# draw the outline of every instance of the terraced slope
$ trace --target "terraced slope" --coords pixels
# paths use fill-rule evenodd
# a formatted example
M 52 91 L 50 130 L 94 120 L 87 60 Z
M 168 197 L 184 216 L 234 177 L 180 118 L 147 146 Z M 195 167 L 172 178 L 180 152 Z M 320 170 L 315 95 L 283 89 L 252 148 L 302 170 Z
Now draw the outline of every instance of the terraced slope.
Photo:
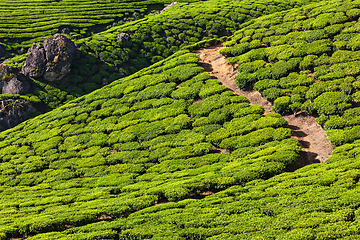
M 78 39 L 77 43 L 81 51 L 81 58 L 77 63 L 73 64 L 71 76 L 64 82 L 48 83 L 39 78 L 34 83 L 36 88 L 33 99 L 41 103 L 49 109 L 53 109 L 75 98 L 91 92 L 102 87 L 104 83 L 113 81 L 122 77 L 136 72 L 171 55 L 181 49 L 194 45 L 198 46 L 207 45 L 203 41 L 223 36 L 228 36 L 235 32 L 244 22 L 266 14 L 307 4 L 311 0 L 293 0 L 285 2 L 278 0 L 251 0 L 230 2 L 222 0 L 208 0 L 210 1 L 187 3 L 178 3 L 172 8 L 160 14 L 146 17 L 139 20 L 120 25 L 87 38 Z M 22 54 L 5 63 L 21 70 L 26 56 Z M 120 33 L 128 34 L 129 38 L 126 42 L 119 42 L 116 37 Z M 147 2 L 140 2 L 145 6 Z M 108 5 L 118 4 L 114 2 Z M 212 40 L 215 42 L 220 40 Z
M 196 55 L 187 51 L 180 51 L 170 57 L 134 74 L 116 81 L 92 93 L 76 99 L 59 108 L 30 120 L 0 134 L 0 239 L 213 239 L 305 239 L 309 240 L 330 239 L 360 239 L 359 208 L 360 177 L 358 126 L 360 112 L 356 105 L 357 99 L 358 72 L 357 48 L 352 48 L 358 34 L 356 28 L 360 5 L 357 1 L 346 0 L 326 2 L 284 12 L 249 22 L 243 33 L 239 32 L 228 44 L 233 46 L 223 51 L 230 61 L 239 64 L 238 84 L 243 87 L 252 85 L 270 100 L 274 100 L 274 107 L 277 112 L 264 114 L 264 108 L 258 105 L 250 105 L 247 98 L 235 95 L 203 70 Z M 287 121 L 279 115 L 291 113 L 300 109 L 319 114 L 318 122 L 322 124 L 333 144 L 338 146 L 326 163 L 315 163 L 292 172 L 285 172 L 298 162 L 301 149 L 297 140 L 291 138 L 291 129 L 285 128 Z M 266 36 L 255 38 L 263 32 L 257 26 L 267 26 L 269 20 L 278 32 L 268 35 L 272 40 L 265 45 Z M 300 29 L 281 30 L 278 24 L 301 24 Z M 293 45 L 289 34 L 304 34 L 306 40 L 299 37 Z M 319 25 L 327 15 L 329 25 Z M 252 28 L 251 39 L 243 35 Z M 294 18 L 291 23 L 285 21 L 285 16 Z M 320 37 L 316 40 L 307 39 L 308 35 Z M 332 34 L 328 28 L 341 29 Z M 299 50 L 305 51 L 305 55 L 296 55 Z M 259 78 L 261 72 L 268 78 Z M 349 35 L 352 41 L 345 41 Z M 45 88 L 49 86 L 38 81 Z
M 170 239 L 174 238 L 187 239 L 356 239 L 360 233 L 360 229 L 357 217 L 359 205 L 358 199 L 360 167 L 358 163 L 359 141 L 338 147 L 326 163 L 312 164 L 294 172 L 285 173 L 263 180 L 284 170 L 285 166 L 296 161 L 300 149 L 297 142 L 291 139 L 284 128 L 277 127 L 287 123 L 277 115 L 271 114 L 261 117 L 263 109 L 256 105 L 250 106 L 245 98 L 233 95 L 196 65 L 198 61 L 194 54 L 182 52 L 170 59 L 79 99 L 51 112 L 26 122 L 1 134 L 1 179 L 1 230 L 3 239 L 11 237 L 37 239 Z M 284 134 L 268 135 L 271 131 Z M 233 112 L 223 119 L 229 109 Z M 228 147 L 228 151 L 221 151 L 223 147 Z M 213 137 L 231 136 L 223 139 Z M 157 88 L 164 91 L 151 91 Z
M 29 1 L 21 1 L 3 0 L 0 4 L 0 42 L 9 43 L 9 47 L 15 48 L 27 47 L 31 46 L 33 42 L 41 41 L 58 32 L 68 27 L 74 37 L 85 36 L 92 32 L 96 32 L 108 25 L 121 20 L 136 19 L 137 17 L 144 16 L 150 7 L 157 5 L 164 5 L 172 1 L 127 1 L 115 0 L 107 1 L 103 0 L 97 1 L 86 0 L 76 1 L 72 0 L 52 1 L 45 0 Z
M 358 19 L 360 15 L 360 1 L 325 1 L 321 3 L 309 5 L 304 7 L 259 18 L 235 34 L 229 42 L 225 43 L 228 48 L 222 49 L 221 53 L 227 56 L 230 63 L 238 65 L 237 85 L 242 88 L 252 87 L 261 92 L 266 99 L 274 102 L 274 111 L 283 114 L 289 114 L 304 110 L 311 114 L 319 114 L 318 122 L 328 131 L 328 136 L 334 145 L 341 145 L 359 138 L 358 130 L 359 73 L 359 64 Z
M 230 35 L 240 28 L 241 24 L 250 20 L 266 14 L 277 12 L 306 4 L 313 1 L 305 0 L 293 0 L 285 2 L 277 0 L 250 0 L 230 2 L 222 0 L 211 0 L 209 1 L 190 3 L 181 3 L 177 4 L 172 8 L 159 15 L 147 17 L 138 21 L 122 25 L 78 41 L 84 51 L 95 53 L 98 56 L 105 62 L 116 67 L 121 71 L 127 74 L 135 72 L 142 68 L 169 56 L 184 47 L 195 44 L 201 44 L 199 41 Z M 113 44 L 118 33 L 128 33 L 130 38 L 125 45 Z
M 262 116 L 264 109 L 257 105 L 250 105 L 246 97 L 236 96 L 217 80 L 212 78 L 197 64 L 199 60 L 194 53 L 182 51 L 171 57 L 137 73 L 69 103 L 49 113 L 39 116 L 2 133 L 0 137 L 0 238 L 5 239 L 11 237 L 22 238 L 30 236 L 34 239 L 92 239 L 143 238 L 147 232 L 134 230 L 135 224 L 127 223 L 127 219 L 138 211 L 186 199 L 190 202 L 213 194 L 235 185 L 242 185 L 256 179 L 265 179 L 280 173 L 297 161 L 301 149 L 297 141 L 291 138 L 291 130 L 282 127 L 287 123 L 279 114 L 273 113 Z M 191 235 L 192 229 L 185 229 L 183 235 Z
M 175 238 L 186 239 L 190 238 L 197 239 L 302 239 L 306 240 L 331 239 L 356 239 L 360 238 L 359 211 L 359 157 L 357 153 L 359 149 L 359 141 L 334 149 L 333 155 L 327 162 L 309 165 L 294 172 L 281 174 L 266 180 L 255 180 L 243 186 L 237 185 L 201 199 L 189 199 L 152 207 L 136 212 L 121 222 L 129 227 L 121 233 L 124 240 L 134 236 L 138 238 L 159 238 L 168 239 Z M 111 227 L 111 222 L 103 225 L 103 228 Z

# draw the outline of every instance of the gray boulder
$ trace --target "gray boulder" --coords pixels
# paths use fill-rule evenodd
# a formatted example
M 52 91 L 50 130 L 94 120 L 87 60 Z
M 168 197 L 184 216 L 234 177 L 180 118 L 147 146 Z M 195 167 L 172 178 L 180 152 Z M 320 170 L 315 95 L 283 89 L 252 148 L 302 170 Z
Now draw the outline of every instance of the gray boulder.
M 31 92 L 31 87 L 29 83 L 26 80 L 20 81 L 16 76 L 9 81 L 3 81 L 2 84 L 2 93 L 19 94 L 23 95 L 28 93 Z
M 129 38 L 129 34 L 125 33 L 121 33 L 117 34 L 117 40 L 120 42 L 124 45 L 126 45 L 126 43 Z
M 171 8 L 176 4 L 177 4 L 177 2 L 173 2 L 171 3 L 161 10 L 160 13 L 161 13 Z
M 37 78 L 42 76 L 45 70 L 45 51 L 43 46 L 39 43 L 36 45 L 34 42 L 31 48 L 27 51 L 31 53 L 26 57 L 26 62 L 22 68 L 22 71 L 24 75 L 28 77 Z
M 60 80 L 66 75 L 70 72 L 73 59 L 80 57 L 80 52 L 72 41 L 65 36 L 60 34 L 55 34 L 55 35 L 45 40 L 44 39 L 44 44 L 46 59 L 46 68 L 45 72 L 43 76 L 45 80 L 50 81 L 55 81 Z
M 7 65 L 1 64 L 0 65 L 0 94 L 2 93 L 2 89 L 5 83 L 6 82 L 10 80 L 15 77 L 16 77 L 15 72 L 14 74 L 15 70 L 13 67 Z
M 27 52 L 30 53 L 39 48 L 43 48 L 40 42 L 38 44 L 34 43 L 32 45 L 28 50 Z
M 15 69 L 12 67 L 4 64 L 0 64 L 0 80 L 8 80 L 7 78 L 11 77 L 15 75 Z
M 71 30 L 68 28 L 63 28 L 62 31 L 62 33 L 66 34 L 70 34 Z
M 70 72 L 73 59 L 80 57 L 80 52 L 72 41 L 65 36 L 60 34 L 56 34 L 51 37 L 45 40 L 43 44 L 34 45 L 27 51 L 31 53 L 27 57 L 25 65 L 21 68 L 25 76 L 36 78 L 43 76 L 45 80 L 49 81 L 53 81 L 60 80 L 66 75 Z
M 109 84 L 109 80 L 107 78 L 103 78 L 102 81 L 102 85 L 104 86 Z
M 35 108 L 25 101 L 21 99 L 16 100 L 12 99 L 10 99 L 6 100 L 0 101 L 0 131 L 3 131 L 7 129 L 11 128 L 28 119 L 30 113 L 34 112 L 37 110 Z
M 32 91 L 31 86 L 28 80 L 24 75 L 17 73 L 17 72 L 13 67 L 2 64 L 0 64 L 0 94 L 6 93 L 15 94 L 26 94 Z

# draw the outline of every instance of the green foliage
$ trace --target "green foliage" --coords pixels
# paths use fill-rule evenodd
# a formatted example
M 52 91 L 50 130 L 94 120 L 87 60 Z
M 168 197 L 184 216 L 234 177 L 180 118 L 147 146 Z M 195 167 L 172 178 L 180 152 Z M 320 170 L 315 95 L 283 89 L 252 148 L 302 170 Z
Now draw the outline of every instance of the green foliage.
M 360 98 L 358 92 L 359 85 L 355 79 L 360 74 L 359 66 L 358 38 L 356 34 L 358 25 L 353 19 L 357 15 L 358 9 L 357 3 L 340 3 L 336 1 L 321 2 L 282 12 L 267 15 L 247 23 L 223 44 L 226 48 L 221 49 L 220 53 L 224 55 L 231 64 L 238 64 L 237 69 L 239 73 L 236 78 L 237 86 L 243 89 L 252 88 L 259 91 L 269 101 L 283 101 L 288 96 L 298 94 L 303 98 L 287 103 L 287 110 L 276 110 L 286 115 L 291 109 L 294 113 L 302 109 L 310 113 L 317 111 L 319 115 L 326 114 L 326 115 L 341 114 L 354 102 L 358 102 Z M 329 97 L 328 103 L 326 103 L 325 97 Z
M 41 101 L 41 108 L 43 112 L 60 106 L 69 101 L 100 88 L 105 84 L 135 72 L 168 57 L 181 49 L 197 49 L 221 43 L 230 35 L 240 28 L 245 21 L 256 18 L 262 15 L 288 9 L 308 3 L 313 0 L 291 0 L 285 4 L 279 0 L 267 0 L 254 3 L 250 1 L 230 3 L 222 0 L 212 0 L 206 4 L 190 0 L 180 2 L 161 14 L 150 14 L 146 16 L 153 7 L 170 3 L 169 1 L 152 2 L 146 1 L 140 2 L 106 1 L 102 0 L 94 3 L 87 1 L 68 4 L 62 1 L 48 2 L 42 0 L 26 6 L 32 9 L 31 13 L 24 9 L 24 2 L 12 3 L 12 11 L 6 10 L 9 4 L 6 0 L 0 6 L 4 13 L 2 17 L 3 23 L 0 29 L 0 36 L 4 41 L 4 45 L 13 58 L 14 53 L 25 53 L 27 48 L 34 42 L 40 42 L 56 32 L 61 32 L 65 27 L 70 29 L 68 36 L 74 40 L 81 52 L 81 57 L 72 64 L 72 70 L 67 81 L 63 82 L 44 83 L 41 79 L 36 83 L 37 87 L 35 94 Z M 234 48 L 231 54 L 240 54 L 246 51 L 263 46 L 260 39 L 252 39 L 249 35 L 249 43 L 244 42 L 244 46 Z M 253 68 L 258 69 L 255 79 L 251 79 L 246 84 L 272 77 L 270 68 L 260 66 L 263 62 L 259 61 Z M 199 93 L 196 87 L 190 89 L 186 87 L 174 94 L 173 98 L 189 99 Z M 220 85 L 211 85 L 201 86 L 201 96 L 204 97 L 221 92 L 225 88 Z M 7 64 L 21 69 L 27 54 L 23 54 L 9 60 Z M 261 60 L 262 52 L 254 51 L 248 58 L 255 60 Z M 179 63 L 183 61 L 197 63 L 198 59 L 194 56 L 178 59 Z M 118 41 L 116 36 L 120 33 L 128 34 L 127 40 L 123 42 Z M 25 24 L 21 19 L 25 16 L 31 15 Z M 20 28 L 11 22 L 21 22 L 22 27 Z M 261 31 L 256 31 L 257 35 L 268 35 Z M 273 72 L 279 75 L 280 67 Z M 169 62 L 170 66 L 176 62 Z M 3 60 L 8 57 L 2 56 Z
M 315 99 L 313 105 L 315 109 L 318 113 L 319 115 L 323 114 L 328 115 L 341 113 L 352 105 L 349 102 L 351 101 L 351 97 L 341 92 L 325 92 Z
M 358 87 L 357 19 L 360 5 L 357 1 L 341 2 L 335 0 L 322 2 L 299 8 L 292 7 L 303 2 L 279 2 L 275 1 L 228 3 L 209 1 L 175 6 L 172 10 L 95 35 L 81 43 L 83 50 L 93 51 L 103 59 L 91 58 L 81 61 L 81 78 L 74 77 L 71 81 L 80 89 L 72 89 L 75 95 L 98 88 L 99 79 L 112 77 L 118 69 L 128 74 L 157 61 L 153 66 L 113 82 L 101 89 L 77 99 L 5 132 L 0 135 L 0 227 L 0 238 L 65 239 L 322 239 L 356 239 L 359 234 L 358 222 L 359 208 L 359 143 L 360 109 L 351 107 L 358 99 Z M 252 85 L 268 99 L 274 102 L 274 110 L 282 114 L 304 110 L 310 114 L 316 111 L 320 116 L 317 121 L 325 129 L 332 144 L 338 146 L 326 163 L 312 164 L 292 172 L 286 169 L 297 162 L 301 149 L 297 140 L 291 138 L 291 129 L 283 128 L 287 123 L 277 112 L 263 116 L 264 109 L 257 105 L 250 105 L 246 98 L 234 95 L 203 71 L 195 55 L 186 51 L 181 51 L 167 58 L 171 53 L 191 42 L 228 31 L 232 33 L 243 21 L 268 13 L 287 8 L 293 9 L 246 22 L 221 51 L 233 63 L 239 63 L 238 85 L 244 88 Z M 39 82 L 34 103 L 40 100 L 53 107 L 69 100 L 57 84 L 51 85 Z M 116 43 L 114 36 L 124 29 L 132 35 L 127 44 Z M 131 70 L 122 68 L 131 64 Z
M 300 148 L 297 142 L 291 141 L 289 129 L 280 128 L 287 123 L 278 113 L 262 116 L 264 109 L 257 105 L 250 105 L 247 98 L 235 95 L 216 80 L 211 78 L 196 64 L 195 55 L 185 50 L 135 74 L 118 80 L 101 89 L 72 101 L 48 113 L 34 118 L 0 134 L 0 193 L 1 237 L 30 237 L 36 239 L 114 239 L 126 231 L 137 236 L 148 236 L 146 231 L 137 232 L 135 223 L 126 223 L 129 217 L 151 209 L 194 199 L 258 179 L 266 179 L 279 173 L 298 160 Z M 57 92 L 45 84 L 44 89 Z
M 269 101 L 273 101 L 278 98 L 285 95 L 287 91 L 288 90 L 286 90 L 279 88 L 274 87 L 267 89 L 262 92 L 262 95 Z
M 140 3 L 132 2 L 124 2 L 120 1 L 110 2 L 102 0 L 95 3 L 90 1 L 74 2 L 69 7 L 68 3 L 62 2 L 49 2 L 41 0 L 30 4 L 20 1 L 16 3 L 7 1 L 3 1 L 0 6 L 2 13 L 1 20 L 3 23 L 2 30 L 0 34 L 0 39 L 6 39 L 12 50 L 21 50 L 26 53 L 23 48 L 30 47 L 33 42 L 39 42 L 54 34 L 65 27 L 69 28 L 70 32 L 67 36 L 77 39 L 81 37 L 89 37 L 91 33 L 105 30 L 109 27 L 122 24 L 127 20 L 135 20 L 140 17 L 144 16 L 149 4 L 154 3 L 150 1 L 144 1 Z M 29 20 L 20 27 L 11 23 L 18 22 L 25 16 Z M 167 1 L 158 1 L 157 4 L 165 4 L 170 3 Z M 16 41 L 17 37 L 26 40 L 21 43 Z M 10 3 L 12 7 L 13 11 L 6 11 Z M 96 40 L 103 40 L 100 37 Z M 25 8 L 31 8 L 31 11 Z
M 102 87 L 102 79 L 106 79 L 110 82 L 135 72 L 168 57 L 181 49 L 197 49 L 221 43 L 225 39 L 239 28 L 244 21 L 256 18 L 261 15 L 291 8 L 308 3 L 308 0 L 292 1 L 285 4 L 278 0 L 267 1 L 254 3 L 250 1 L 230 3 L 222 0 L 212 0 L 206 4 L 194 1 L 181 2 L 161 14 L 150 14 L 145 17 L 147 6 L 154 4 L 146 1 L 139 4 L 127 1 L 125 9 L 122 2 L 117 0 L 116 2 L 91 4 L 87 2 L 78 3 L 79 6 L 87 6 L 81 13 L 85 14 L 80 21 L 78 12 L 67 9 L 66 13 L 62 10 L 64 6 L 62 2 L 55 7 L 51 14 L 61 10 L 61 14 L 55 15 L 62 20 L 51 18 L 57 24 L 51 24 L 41 28 L 51 29 L 62 26 L 62 21 L 68 22 L 72 31 L 70 34 L 76 42 L 81 52 L 81 60 L 73 64 L 70 79 L 70 84 L 55 83 L 56 87 L 68 93 L 67 99 L 72 100 L 74 96 L 78 97 Z M 185 88 L 180 90 L 172 97 L 187 99 L 198 93 L 196 89 Z M 206 96 L 223 91 L 222 86 L 207 86 L 201 92 Z M 65 102 L 58 101 L 52 97 L 44 101 L 42 95 L 42 99 L 51 109 Z M 259 47 L 260 41 L 256 39 L 241 50 L 232 51 L 236 54 L 249 48 Z M 119 42 L 116 36 L 120 33 L 128 33 L 128 39 L 124 42 Z M 193 56 L 191 60 L 187 57 L 178 61 L 198 62 L 197 58 Z M 103 32 L 99 32 L 104 25 L 109 25 L 114 26 Z M 21 45 L 32 44 L 33 40 L 28 40 Z M 259 78 L 268 78 L 266 74 L 259 74 Z M 39 1 L 40 10 L 45 4 Z M 160 4 L 170 3 L 169 1 L 155 3 Z M 94 28 L 95 24 L 103 24 L 100 26 Z M 37 41 L 44 39 L 42 35 Z M 96 9 L 97 15 L 92 12 Z M 18 33 L 24 36 L 29 34 Z M 10 32 L 11 38 L 19 36 L 13 36 Z M 16 48 L 17 44 L 10 46 Z M 87 38 L 79 38 L 84 35 Z M 252 58 L 256 58 L 256 52 Z M 72 7 L 77 8 L 75 3 Z M 21 32 L 26 30 L 21 28 Z M 47 10 L 43 14 L 47 14 Z
M 274 102 L 274 106 L 273 109 L 276 113 L 280 113 L 280 114 L 284 115 L 289 112 L 290 103 L 291 99 L 289 96 L 278 97 Z

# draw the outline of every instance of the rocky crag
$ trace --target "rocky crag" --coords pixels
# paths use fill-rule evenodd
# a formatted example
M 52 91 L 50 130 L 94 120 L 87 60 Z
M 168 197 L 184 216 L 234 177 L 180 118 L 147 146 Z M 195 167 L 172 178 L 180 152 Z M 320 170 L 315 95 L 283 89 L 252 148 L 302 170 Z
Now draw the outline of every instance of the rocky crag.
M 36 111 L 36 109 L 31 105 L 25 101 L 21 99 L 13 100 L 15 99 L 10 99 L 6 100 L 0 101 L 0 131 L 3 131 L 7 129 L 11 128 L 28 119 L 29 118 L 29 114 Z
M 15 94 L 19 94 L 23 95 L 28 93 L 32 91 L 32 88 L 29 80 L 22 74 L 18 72 L 13 68 L 9 66 L 5 65 L 0 65 L 0 94 L 6 94 L 4 93 Z
M 17 94 L 24 95 L 33 91 L 31 82 L 31 78 L 38 78 L 42 77 L 48 81 L 57 81 L 62 79 L 70 72 L 73 59 L 80 58 L 80 52 L 72 41 L 65 36 L 60 34 L 56 34 L 46 40 L 42 43 L 34 44 L 28 49 L 29 55 L 27 56 L 25 65 L 22 67 L 21 72 L 7 65 L 0 65 L 0 94 Z M 37 111 L 31 104 L 22 99 L 9 98 L 9 99 L 0 101 L 0 132 L 10 128 L 11 128 L 28 119 L 30 113 Z M 0 56 L 3 51 L 3 49 L 0 49 Z
M 35 44 L 27 51 L 31 53 L 27 56 L 25 65 L 23 66 L 22 71 L 26 77 L 37 78 L 42 77 L 48 81 L 57 81 L 63 79 L 70 71 L 73 60 L 80 57 L 80 52 L 72 41 L 65 36 L 60 34 L 56 34 L 51 37 L 45 40 L 42 45 L 41 43 Z
M 28 119 L 30 113 L 37 110 L 29 103 L 22 99 L 9 99 L 5 100 L 0 100 L 0 131 L 3 131 L 7 129 L 11 128 L 24 121 Z M 18 72 L 13 68 L 9 66 L 5 65 L 0 65 L 0 94 L 19 94 L 23 95 L 28 93 L 32 91 L 31 83 L 24 75 Z

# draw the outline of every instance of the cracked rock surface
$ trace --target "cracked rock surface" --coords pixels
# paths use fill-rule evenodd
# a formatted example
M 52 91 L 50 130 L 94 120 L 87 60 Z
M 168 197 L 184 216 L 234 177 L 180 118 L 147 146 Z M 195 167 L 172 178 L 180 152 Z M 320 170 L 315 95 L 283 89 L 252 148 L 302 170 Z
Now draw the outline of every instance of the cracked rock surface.
M 23 66 L 22 71 L 24 75 L 29 77 L 36 78 L 43 76 L 45 80 L 50 81 L 56 81 L 60 80 L 68 74 L 71 70 L 71 66 L 74 58 L 80 58 L 80 52 L 72 41 L 65 36 L 60 34 L 56 34 L 51 37 L 45 40 L 44 40 L 43 44 L 39 43 L 36 46 L 35 42 L 32 47 L 27 51 L 31 53 L 27 56 L 25 65 Z

